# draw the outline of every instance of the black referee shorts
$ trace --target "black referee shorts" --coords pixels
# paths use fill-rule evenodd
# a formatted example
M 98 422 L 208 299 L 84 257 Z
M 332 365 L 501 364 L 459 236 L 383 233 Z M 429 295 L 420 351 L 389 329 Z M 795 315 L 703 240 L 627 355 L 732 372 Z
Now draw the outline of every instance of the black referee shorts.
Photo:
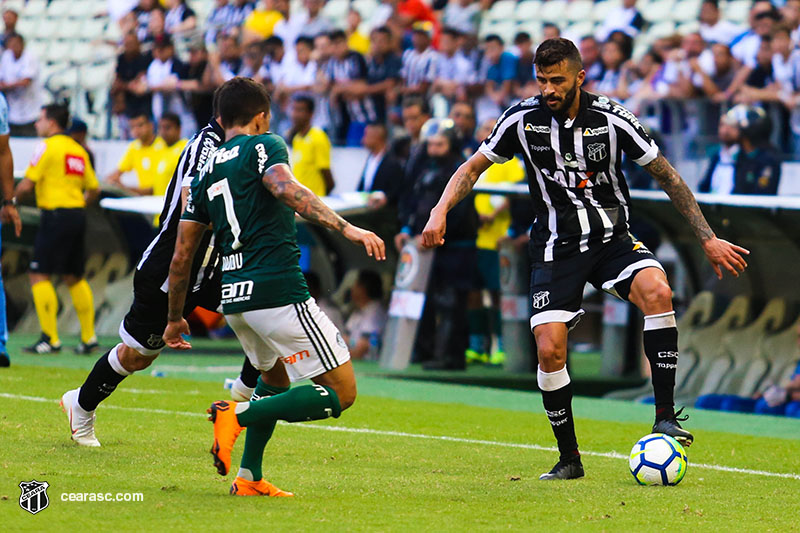
M 83 277 L 85 262 L 85 253 L 84 238 L 86 226 L 86 217 L 84 208 L 41 210 L 40 225 L 35 239 L 33 255 L 30 265 L 31 272 L 45 274 L 73 275 L 77 277 Z
M 643 269 L 653 267 L 664 270 L 661 264 L 645 245 L 630 235 L 613 238 L 609 243 L 591 246 L 586 252 L 563 259 L 550 262 L 538 262 L 533 264 L 531 280 L 531 296 L 533 311 L 530 323 L 532 329 L 539 325 L 549 323 L 565 323 L 571 329 L 578 323 L 584 311 L 581 307 L 585 284 L 589 282 L 596 288 L 607 292 L 623 300 L 628 300 L 631 285 L 636 274 Z
M 168 302 L 168 295 L 155 283 L 143 276 L 137 271 L 134 277 L 134 300 L 128 312 L 120 325 L 119 331 L 120 339 L 128 346 L 136 350 L 143 355 L 153 356 L 159 354 L 165 346 L 162 335 L 167 324 Z M 220 276 L 216 276 L 213 280 L 205 281 L 197 292 L 188 294 L 183 316 L 187 316 L 198 306 L 213 311 L 217 311 L 220 305 L 221 291 Z

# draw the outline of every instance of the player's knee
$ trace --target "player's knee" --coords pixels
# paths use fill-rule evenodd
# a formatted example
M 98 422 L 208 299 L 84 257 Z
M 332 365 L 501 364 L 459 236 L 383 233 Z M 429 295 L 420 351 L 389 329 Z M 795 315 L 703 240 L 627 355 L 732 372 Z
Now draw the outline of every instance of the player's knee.
M 672 291 L 669 285 L 665 282 L 660 282 L 651 287 L 644 295 L 644 300 L 645 312 L 663 312 L 672 306 Z
M 135 372 L 143 370 L 150 366 L 155 358 L 155 356 L 145 356 L 130 348 L 124 346 L 118 351 L 118 356 L 123 368 L 129 372 Z
M 537 353 L 540 361 L 545 361 L 549 363 L 559 363 L 566 360 L 566 343 L 549 337 L 541 337 L 537 339 Z
M 355 385 L 354 385 L 343 388 L 341 391 L 337 391 L 337 395 L 339 399 L 340 405 L 342 411 L 346 410 L 354 404 L 357 396 L 357 391 Z

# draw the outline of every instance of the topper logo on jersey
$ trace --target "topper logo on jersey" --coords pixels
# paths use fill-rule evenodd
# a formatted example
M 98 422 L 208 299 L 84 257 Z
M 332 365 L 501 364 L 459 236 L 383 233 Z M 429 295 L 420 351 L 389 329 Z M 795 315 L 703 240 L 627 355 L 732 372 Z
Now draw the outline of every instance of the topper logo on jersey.
M 603 127 L 591 128 L 586 128 L 583 133 L 583 137 L 597 136 L 609 133 L 608 132 L 608 126 L 601 126 Z
M 536 133 L 547 134 L 551 131 L 549 126 L 535 125 L 528 123 L 524 126 L 525 131 L 530 131 Z
M 70 155 L 66 155 L 65 162 L 65 173 L 69 175 L 76 175 L 83 176 L 85 171 L 85 162 L 83 158 L 78 156 Z
M 251 279 L 246 281 L 231 283 L 222 285 L 221 303 L 225 304 L 246 301 L 250 300 L 254 287 L 254 283 Z
M 587 145 L 587 156 L 591 161 L 595 162 L 599 162 L 607 157 L 607 151 L 605 143 L 594 143 Z
M 603 171 L 598 172 L 590 171 L 582 171 L 564 170 L 558 169 L 553 172 L 545 168 L 540 168 L 542 175 L 547 179 L 556 183 L 566 188 L 576 188 L 581 189 L 591 187 L 602 184 L 610 184 L 607 174 Z

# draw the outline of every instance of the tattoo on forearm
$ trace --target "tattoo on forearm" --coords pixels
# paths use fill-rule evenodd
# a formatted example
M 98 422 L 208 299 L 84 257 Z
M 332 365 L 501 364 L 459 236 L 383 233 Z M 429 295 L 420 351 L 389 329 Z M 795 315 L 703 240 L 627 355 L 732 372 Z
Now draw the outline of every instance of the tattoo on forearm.
M 698 239 L 704 241 L 714 237 L 714 233 L 705 218 L 692 192 L 678 173 L 660 152 L 656 159 L 644 167 L 665 191 L 678 211 L 687 219 Z
M 342 232 L 348 225 L 346 221 L 327 206 L 314 194 L 307 188 L 298 182 L 285 168 L 274 166 L 266 170 L 262 182 L 271 194 L 293 209 L 303 218 L 336 231 Z
M 446 206 L 448 210 L 453 207 L 469 195 L 479 176 L 475 173 L 468 170 L 463 164 L 453 176 L 448 183 L 445 192 L 448 201 Z

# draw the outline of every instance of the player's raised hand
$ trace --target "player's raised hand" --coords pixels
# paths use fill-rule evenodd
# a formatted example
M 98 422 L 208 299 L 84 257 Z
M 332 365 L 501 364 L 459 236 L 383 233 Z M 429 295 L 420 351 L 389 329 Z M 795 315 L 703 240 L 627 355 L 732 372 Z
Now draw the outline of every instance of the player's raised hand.
M 368 255 L 379 261 L 386 260 L 385 245 L 383 240 L 374 233 L 370 231 L 348 224 L 342 232 L 345 237 L 353 243 L 363 245 Z
M 178 321 L 169 321 L 162 336 L 165 343 L 171 348 L 179 350 L 186 350 L 191 349 L 191 345 L 187 340 L 183 338 L 182 334 L 190 334 L 188 323 L 183 317 Z
M 432 248 L 444 245 L 444 237 L 446 230 L 446 214 L 442 214 L 435 209 L 432 210 L 428 221 L 422 233 L 422 246 L 426 248 Z
M 703 242 L 702 247 L 716 274 L 719 279 L 723 278 L 722 268 L 731 273 L 734 277 L 738 277 L 740 273 L 744 271 L 748 265 L 743 256 L 750 254 L 749 250 L 724 240 L 714 237 Z

